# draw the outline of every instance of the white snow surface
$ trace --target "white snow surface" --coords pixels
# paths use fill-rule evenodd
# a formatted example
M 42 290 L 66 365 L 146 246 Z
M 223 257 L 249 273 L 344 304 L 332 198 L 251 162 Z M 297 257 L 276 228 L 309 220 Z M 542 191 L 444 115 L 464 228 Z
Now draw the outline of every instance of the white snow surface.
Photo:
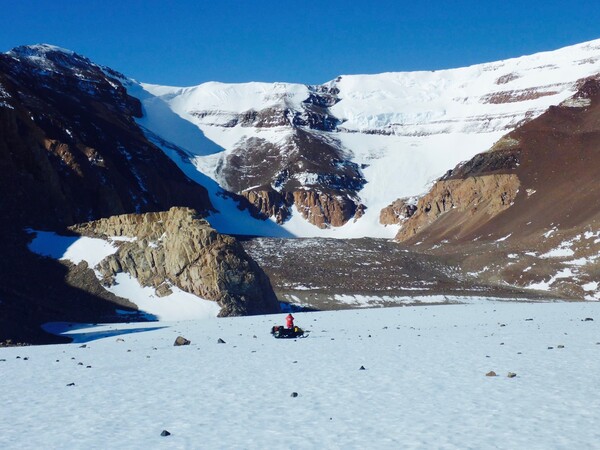
M 169 286 L 173 293 L 169 295 L 162 297 L 157 296 L 154 288 L 141 286 L 138 281 L 134 277 L 127 273 L 118 273 L 115 278 L 116 283 L 106 289 L 118 296 L 129 299 L 137 305 L 139 310 L 146 312 L 162 320 L 171 321 L 183 320 L 216 318 L 220 311 L 220 307 L 216 302 L 203 299 L 190 293 L 184 291 L 175 286 Z
M 110 242 L 102 239 L 79 236 L 62 236 L 53 232 L 32 230 L 27 230 L 36 234 L 29 246 L 30 251 L 45 256 L 60 260 L 61 259 L 68 260 L 76 265 L 83 261 L 87 261 L 89 268 L 94 268 L 106 257 L 116 252 L 118 248 Z
M 600 73 L 600 39 L 550 52 L 456 69 L 425 72 L 403 72 L 372 75 L 344 75 L 323 85 L 339 89 L 339 102 L 329 109 L 342 122 L 337 131 L 324 134 L 337 141 L 355 163 L 369 165 L 363 172 L 367 183 L 359 193 L 360 199 L 368 208 L 364 216 L 341 227 L 322 230 L 308 223 L 295 212 L 294 218 L 282 226 L 296 236 L 324 236 L 344 238 L 365 236 L 394 237 L 398 226 L 383 227 L 378 221 L 380 210 L 399 197 L 409 197 L 422 194 L 432 182 L 457 164 L 485 150 L 524 119 L 536 117 L 550 106 L 559 104 L 575 92 L 577 80 Z M 152 132 L 188 151 L 193 168 L 220 183 L 214 169 L 224 160 L 224 156 L 247 138 L 260 137 L 274 143 L 283 141 L 291 134 L 291 127 L 261 128 L 242 126 L 224 126 L 241 113 L 274 108 L 302 111 L 302 103 L 309 95 L 309 86 L 287 83 L 252 83 L 230 84 L 212 82 L 186 88 L 140 84 L 131 80 L 128 89 L 143 102 L 145 116 L 138 122 Z M 225 222 L 239 234 L 251 234 L 244 225 L 232 225 L 235 219 L 215 221 L 218 230 Z M 263 235 L 277 229 L 262 230 Z
M 44 346 L 0 348 L 2 383 L 0 417 L 0 448 L 7 450 L 29 448 L 98 448 L 323 449 L 573 449 L 596 448 L 600 439 L 600 395 L 596 376 L 600 371 L 600 303 L 495 303 L 482 300 L 470 304 L 428 307 L 414 307 L 294 314 L 298 325 L 310 331 L 308 339 L 279 341 L 268 334 L 272 325 L 284 323 L 284 316 L 260 316 L 200 321 L 89 325 L 49 324 L 45 328 L 74 338 L 74 344 Z M 191 346 L 173 347 L 173 343 L 178 334 L 191 340 Z M 161 438 L 161 430 L 168 430 L 172 435 Z M 493 369 L 498 377 L 484 376 Z M 508 371 L 518 374 L 515 378 L 507 378 Z

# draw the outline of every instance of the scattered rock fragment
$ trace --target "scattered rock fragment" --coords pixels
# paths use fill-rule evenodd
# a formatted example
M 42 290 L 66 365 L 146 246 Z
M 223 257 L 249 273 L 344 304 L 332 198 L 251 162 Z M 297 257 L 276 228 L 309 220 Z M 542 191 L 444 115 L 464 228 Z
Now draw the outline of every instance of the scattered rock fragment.
M 557 348 L 559 349 L 563 349 L 566 347 L 563 345 L 558 345 Z
M 533 321 L 533 318 L 528 318 L 526 319 L 524 320 L 526 321 Z
M 358 369 L 361 370 L 366 370 L 365 367 L 361 365 L 362 366 Z
M 595 319 L 588 317 L 586 317 L 586 318 L 581 321 L 592 321 Z
M 509 378 L 513 378 L 517 376 L 517 374 L 512 372 L 508 372 L 507 377 Z
M 164 429 L 161 433 L 161 436 L 166 437 L 166 436 L 170 436 L 172 434 L 169 431 L 165 430 Z
M 68 387 L 72 386 L 75 386 L 75 383 L 73 382 L 66 385 Z
M 549 346 L 548 345 L 548 350 L 550 350 L 554 348 L 555 347 Z
M 88 346 L 85 344 L 83 344 L 78 347 L 80 348 L 85 348 Z
M 124 339 L 120 338 L 118 338 L 117 337 L 116 342 L 124 342 Z
M 486 372 L 486 376 L 490 377 L 494 377 L 498 375 L 496 373 L 495 371 L 491 371 L 487 373 Z
M 217 343 L 221 344 L 225 344 L 226 343 L 223 339 L 219 338 L 217 342 Z
M 175 341 L 174 344 L 174 346 L 179 346 L 188 345 L 192 342 L 191 341 L 181 336 L 178 336 Z
M 296 398 L 294 397 L 298 397 L 298 393 L 296 392 L 292 392 L 291 395 L 291 397 Z

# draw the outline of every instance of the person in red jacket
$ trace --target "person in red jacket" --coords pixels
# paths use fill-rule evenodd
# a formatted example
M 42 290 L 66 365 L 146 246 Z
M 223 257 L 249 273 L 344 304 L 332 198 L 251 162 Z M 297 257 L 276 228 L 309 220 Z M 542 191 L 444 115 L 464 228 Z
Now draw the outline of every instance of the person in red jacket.
M 289 330 L 290 329 L 294 328 L 294 317 L 293 317 L 290 312 L 286 318 L 286 326 Z

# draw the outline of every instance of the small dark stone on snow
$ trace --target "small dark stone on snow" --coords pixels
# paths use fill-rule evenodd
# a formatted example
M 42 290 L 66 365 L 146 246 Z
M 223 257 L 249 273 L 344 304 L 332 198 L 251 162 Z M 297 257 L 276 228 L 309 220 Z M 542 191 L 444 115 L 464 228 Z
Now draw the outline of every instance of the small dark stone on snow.
M 364 366 L 362 366 L 358 369 L 361 370 L 366 370 Z
M 592 321 L 595 319 L 588 317 L 583 320 L 584 321 Z
M 66 385 L 68 387 L 72 386 L 75 386 L 75 383 L 73 382 Z
M 253 338 L 255 339 L 258 337 L 255 335 L 253 335 Z
M 164 436 L 169 436 L 172 434 L 169 431 L 165 430 L 164 429 L 161 433 L 161 436 L 166 437 Z
M 16 359 L 21 359 L 21 357 L 20 356 L 16 356 Z
M 563 349 L 566 347 L 563 345 L 558 345 L 557 348 L 559 349 Z
M 490 377 L 494 377 L 498 375 L 496 373 L 495 371 L 491 371 L 487 373 L 486 372 L 486 376 Z
M 526 319 L 524 320 L 526 321 L 533 321 L 533 318 L 528 318 Z
M 501 344 L 500 342 L 500 345 L 504 345 L 503 341 Z
M 551 346 L 548 347 L 549 351 L 550 350 L 554 348 Z
M 223 339 L 219 338 L 217 342 L 217 343 L 221 344 L 225 344 L 226 343 Z
M 512 378 L 513 378 L 517 376 L 516 373 L 510 372 L 508 372 L 507 377 Z
M 191 341 L 181 336 L 178 336 L 175 341 L 174 344 L 174 346 L 181 346 L 188 345 L 192 342 Z
M 83 363 L 81 362 L 79 362 L 78 365 L 83 365 Z
M 88 345 L 84 344 L 80 346 L 78 347 L 80 348 L 86 348 L 87 346 Z
M 296 398 L 294 397 L 298 397 L 298 393 L 296 392 L 292 392 L 291 397 Z
M 23 360 L 28 360 L 29 358 L 28 357 L 24 357 Z

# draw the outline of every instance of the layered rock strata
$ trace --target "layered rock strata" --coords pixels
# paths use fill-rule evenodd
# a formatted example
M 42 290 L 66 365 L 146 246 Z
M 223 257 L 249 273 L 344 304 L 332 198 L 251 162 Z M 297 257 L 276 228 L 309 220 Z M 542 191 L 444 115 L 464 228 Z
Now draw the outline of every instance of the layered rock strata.
M 73 231 L 83 235 L 104 237 L 123 236 L 136 239 L 121 243 L 118 251 L 101 262 L 98 267 L 106 283 L 112 283 L 116 274 L 126 272 L 137 278 L 141 285 L 155 287 L 158 296 L 170 295 L 170 287 L 174 286 L 205 299 L 216 301 L 221 307 L 220 316 L 233 316 L 270 313 L 279 311 L 278 303 L 268 278 L 260 268 L 247 254 L 235 238 L 218 233 L 191 208 L 173 208 L 166 212 L 122 215 L 74 226 Z

